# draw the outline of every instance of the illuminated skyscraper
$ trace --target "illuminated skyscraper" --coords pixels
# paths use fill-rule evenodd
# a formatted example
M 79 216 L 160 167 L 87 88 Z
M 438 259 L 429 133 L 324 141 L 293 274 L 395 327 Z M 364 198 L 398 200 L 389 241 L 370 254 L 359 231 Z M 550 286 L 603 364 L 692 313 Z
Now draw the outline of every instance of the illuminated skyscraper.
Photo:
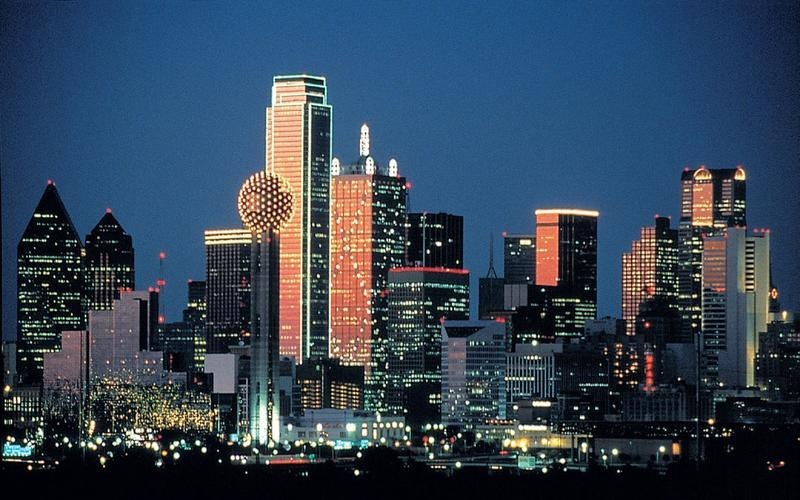
M 726 227 L 746 227 L 746 174 L 742 167 L 731 169 L 709 169 L 702 166 L 694 170 L 684 169 L 681 178 L 681 214 L 679 228 L 679 303 L 683 318 L 682 336 L 689 342 L 701 330 L 702 288 L 703 236 L 719 236 Z
M 25 381 L 37 382 L 42 380 L 43 354 L 60 350 L 61 331 L 83 330 L 85 324 L 85 314 L 82 304 L 84 289 L 84 250 L 79 236 L 65 208 L 53 182 L 49 181 L 17 247 L 17 282 L 18 286 L 17 317 L 17 368 Z
M 463 269 L 463 217 L 446 213 L 425 213 L 408 213 L 406 261 L 409 266 L 436 267 L 442 267 L 452 269 Z
M 504 234 L 504 278 L 506 284 L 510 284 L 533 283 L 535 276 L 536 252 L 535 235 L 510 235 Z
M 120 298 L 120 290 L 131 290 L 135 289 L 134 252 L 131 235 L 127 234 L 109 209 L 86 237 L 86 288 L 87 310 L 108 310 L 112 308 L 114 299 Z
M 406 420 L 413 425 L 439 421 L 441 413 L 441 323 L 445 320 L 469 320 L 469 271 L 462 269 L 408 267 L 391 269 L 389 273 L 389 299 L 387 411 L 392 414 L 405 416 Z
M 387 167 L 377 165 L 369 152 L 369 129 L 365 123 L 361 128 L 360 155 L 356 163 L 342 167 L 337 158 L 332 161 L 331 298 L 331 325 L 330 356 L 341 360 L 342 364 L 364 367 L 365 407 L 369 410 L 380 410 L 385 399 L 387 326 L 388 318 L 387 293 L 389 269 L 402 266 L 404 259 L 404 226 L 407 214 L 405 178 L 398 176 L 397 161 L 391 158 Z
M 677 230 L 671 229 L 669 217 L 656 217 L 654 226 L 642 228 L 639 240 L 632 243 L 630 252 L 622 253 L 622 319 L 626 321 L 626 333 L 633 336 L 636 331 L 636 320 L 643 302 L 660 300 L 677 312 Z
M 249 343 L 250 327 L 250 253 L 251 235 L 249 231 L 244 229 L 205 230 L 206 276 L 206 332 L 208 353 L 228 353 L 230 345 L 236 345 L 240 342 Z
M 328 357 L 329 313 L 329 236 L 331 155 L 332 139 L 332 107 L 327 103 L 326 78 L 304 75 L 274 77 L 272 91 L 272 105 L 266 109 L 266 169 L 284 177 L 292 187 L 295 198 L 295 215 L 281 234 L 281 291 L 280 306 L 281 328 L 281 355 L 294 356 L 299 363 L 311 356 Z
M 543 308 L 542 315 L 553 315 L 554 337 L 582 337 L 584 322 L 595 318 L 597 298 L 597 223 L 598 211 L 567 209 L 536 209 L 536 271 L 535 286 L 529 300 L 531 304 Z
M 769 315 L 770 286 L 769 271 L 769 232 L 764 230 L 748 237 L 746 228 L 727 228 L 723 235 L 705 237 L 703 241 L 702 266 L 702 322 L 703 372 L 701 376 L 706 384 L 713 386 L 748 387 L 755 385 L 755 362 L 758 334 L 767 330 Z

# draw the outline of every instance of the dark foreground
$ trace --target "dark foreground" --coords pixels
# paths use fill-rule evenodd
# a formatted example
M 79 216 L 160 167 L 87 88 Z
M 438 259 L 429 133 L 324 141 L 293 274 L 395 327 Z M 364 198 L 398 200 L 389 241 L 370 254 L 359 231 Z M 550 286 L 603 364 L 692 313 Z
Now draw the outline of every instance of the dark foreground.
M 478 470 L 460 470 L 450 475 L 432 471 L 422 464 L 405 465 L 390 459 L 383 463 L 374 463 L 357 477 L 348 469 L 338 468 L 331 463 L 308 466 L 302 469 L 275 469 L 196 464 L 158 470 L 134 464 L 119 463 L 113 467 L 88 469 L 77 465 L 47 470 L 29 470 L 5 463 L 2 477 L 5 492 L 17 491 L 17 498 L 38 498 L 181 499 L 326 499 L 331 498 L 366 499 L 391 498 L 422 499 L 471 498 L 492 499 L 581 498 L 585 499 L 608 498 L 673 499 L 746 498 L 772 499 L 795 498 L 800 489 L 800 472 L 795 464 L 788 463 L 779 469 L 754 468 L 740 464 L 722 464 L 696 471 L 693 466 L 676 464 L 666 471 L 628 469 L 618 472 L 597 468 L 584 473 L 579 471 L 539 473 Z

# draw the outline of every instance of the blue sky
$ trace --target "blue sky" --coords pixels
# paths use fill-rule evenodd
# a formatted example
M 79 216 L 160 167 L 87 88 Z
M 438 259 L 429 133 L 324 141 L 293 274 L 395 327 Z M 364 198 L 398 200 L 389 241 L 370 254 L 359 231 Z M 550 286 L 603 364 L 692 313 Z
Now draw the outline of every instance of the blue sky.
M 794 253 L 800 238 L 796 217 L 800 212 L 800 65 L 797 4 L 764 2 L 432 2 L 253 2 L 158 2 L 2 3 L 2 51 L 0 163 L 2 167 L 3 338 L 15 336 L 15 247 L 48 179 L 54 180 L 80 234 L 87 234 L 109 206 L 135 241 L 138 287 L 146 287 L 157 278 L 159 250 L 167 251 L 167 320 L 177 320 L 186 298 L 185 280 L 204 277 L 203 229 L 238 225 L 234 202 L 241 183 L 264 162 L 264 112 L 274 74 L 306 73 L 326 75 L 334 114 L 334 154 L 347 161 L 357 156 L 359 125 L 370 123 L 374 154 L 381 163 L 393 155 L 412 184 L 412 210 L 447 211 L 465 215 L 465 261 L 475 280 L 486 273 L 489 232 L 495 232 L 496 255 L 501 255 L 499 233 L 532 231 L 535 208 L 572 206 L 599 210 L 599 314 L 619 315 L 620 255 L 655 214 L 678 216 L 680 172 L 686 166 L 730 167 L 743 164 L 748 172 L 748 225 L 772 228 L 773 268 L 785 307 L 800 309 L 800 267 Z

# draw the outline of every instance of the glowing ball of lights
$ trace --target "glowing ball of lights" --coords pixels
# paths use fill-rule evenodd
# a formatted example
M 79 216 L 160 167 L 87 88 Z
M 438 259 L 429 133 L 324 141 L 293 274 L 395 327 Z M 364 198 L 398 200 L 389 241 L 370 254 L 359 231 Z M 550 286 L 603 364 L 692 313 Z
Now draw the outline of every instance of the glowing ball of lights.
M 246 227 L 253 233 L 263 233 L 270 229 L 279 230 L 289 222 L 293 213 L 293 195 L 287 181 L 277 174 L 260 171 L 251 176 L 243 185 L 240 191 L 238 199 L 238 210 L 241 218 Z

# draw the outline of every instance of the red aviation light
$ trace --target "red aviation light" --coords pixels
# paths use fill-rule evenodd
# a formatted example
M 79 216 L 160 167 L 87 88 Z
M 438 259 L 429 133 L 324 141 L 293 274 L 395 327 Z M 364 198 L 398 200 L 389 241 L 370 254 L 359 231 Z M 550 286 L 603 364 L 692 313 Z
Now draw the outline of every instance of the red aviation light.
M 160 260 L 164 260 L 166 257 L 166 253 L 163 251 L 162 250 L 159 254 L 159 258 Z

